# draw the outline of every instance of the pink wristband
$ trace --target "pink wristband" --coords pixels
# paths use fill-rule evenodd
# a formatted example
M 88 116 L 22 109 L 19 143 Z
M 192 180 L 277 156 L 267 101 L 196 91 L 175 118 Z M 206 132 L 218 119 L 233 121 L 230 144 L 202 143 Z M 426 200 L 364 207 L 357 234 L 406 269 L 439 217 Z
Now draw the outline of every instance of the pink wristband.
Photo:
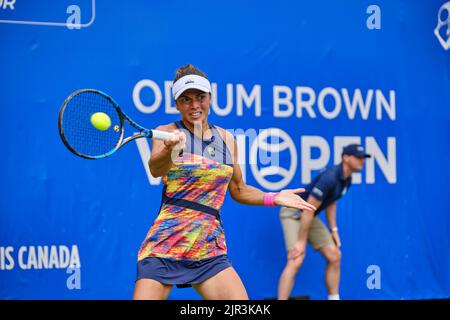
M 277 193 L 276 193 L 269 192 L 264 194 L 263 203 L 264 201 L 264 206 L 275 206 L 275 204 L 274 200 Z

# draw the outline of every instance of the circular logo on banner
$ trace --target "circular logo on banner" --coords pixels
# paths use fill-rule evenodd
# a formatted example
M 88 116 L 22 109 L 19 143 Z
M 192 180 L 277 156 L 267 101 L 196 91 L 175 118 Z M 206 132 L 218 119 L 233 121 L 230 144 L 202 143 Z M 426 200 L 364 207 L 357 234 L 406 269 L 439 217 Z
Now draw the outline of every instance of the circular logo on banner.
M 438 18 L 437 25 L 434 31 L 434 32 L 440 43 L 445 50 L 448 50 L 450 47 L 450 1 L 448 1 L 441 6 L 438 13 Z
M 271 190 L 280 190 L 287 186 L 291 181 L 295 174 L 297 166 L 297 152 L 294 144 L 290 136 L 283 130 L 275 128 L 269 128 L 261 132 L 253 142 L 250 149 L 250 167 L 257 182 L 264 188 Z M 289 152 L 290 158 L 290 163 L 289 168 L 282 167 L 280 163 L 280 157 L 282 152 Z M 275 182 L 266 179 L 267 176 L 272 176 L 277 175 L 282 178 Z

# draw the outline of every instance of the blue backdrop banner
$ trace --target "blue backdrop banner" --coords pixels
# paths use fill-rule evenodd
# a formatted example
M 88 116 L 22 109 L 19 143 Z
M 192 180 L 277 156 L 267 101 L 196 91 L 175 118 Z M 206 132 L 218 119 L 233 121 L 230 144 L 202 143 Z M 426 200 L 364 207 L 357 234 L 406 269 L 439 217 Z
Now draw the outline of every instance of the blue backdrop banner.
M 373 157 L 367 160 L 364 170 L 353 175 L 353 186 L 337 205 L 337 217 L 342 243 L 341 299 L 422 299 L 450 297 L 450 217 L 447 206 L 450 153 L 450 1 L 436 0 L 329 1 L 143 1 L 108 1 L 82 0 L 62 1 L 0 0 L 0 100 L 3 133 L 0 192 L 0 299 L 131 299 L 136 275 L 137 252 L 160 208 L 162 181 L 152 177 L 146 164 L 151 152 L 151 140 L 137 139 L 107 159 L 92 161 L 73 156 L 60 141 L 57 123 L 59 108 L 66 97 L 77 88 L 95 88 L 110 94 L 133 120 L 149 128 L 181 119 L 171 96 L 171 82 L 178 67 L 191 63 L 204 71 L 212 82 L 212 101 L 209 121 L 234 133 L 239 149 L 239 160 L 246 183 L 267 191 L 305 186 L 324 168 L 340 162 L 343 145 L 360 142 Z M 278 280 L 287 258 L 278 208 L 245 206 L 227 196 L 221 212 L 231 261 L 245 285 L 251 300 L 276 297 Z M 325 260 L 308 246 L 305 261 L 297 276 L 292 296 L 307 295 L 314 299 L 327 299 L 324 277 Z M 172 290 L 169 299 L 201 299 L 192 288 Z

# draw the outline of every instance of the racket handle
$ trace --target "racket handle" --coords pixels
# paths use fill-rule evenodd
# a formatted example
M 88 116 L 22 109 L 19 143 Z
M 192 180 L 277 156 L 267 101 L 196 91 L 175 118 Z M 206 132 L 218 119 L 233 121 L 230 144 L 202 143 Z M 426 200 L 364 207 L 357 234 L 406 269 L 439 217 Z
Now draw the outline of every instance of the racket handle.
M 161 140 L 167 140 L 171 139 L 176 136 L 173 133 L 169 132 L 154 130 L 152 130 L 153 136 L 154 139 Z

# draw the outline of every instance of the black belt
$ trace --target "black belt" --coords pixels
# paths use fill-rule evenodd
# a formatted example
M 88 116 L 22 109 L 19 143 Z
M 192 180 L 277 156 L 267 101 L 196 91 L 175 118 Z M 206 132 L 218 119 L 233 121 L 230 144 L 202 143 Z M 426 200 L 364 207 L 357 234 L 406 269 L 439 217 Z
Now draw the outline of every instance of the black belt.
M 183 199 L 166 197 L 165 198 L 163 202 L 165 204 L 169 204 L 178 206 L 194 210 L 199 211 L 215 216 L 218 221 L 222 224 L 219 211 L 211 207 L 195 202 Z

